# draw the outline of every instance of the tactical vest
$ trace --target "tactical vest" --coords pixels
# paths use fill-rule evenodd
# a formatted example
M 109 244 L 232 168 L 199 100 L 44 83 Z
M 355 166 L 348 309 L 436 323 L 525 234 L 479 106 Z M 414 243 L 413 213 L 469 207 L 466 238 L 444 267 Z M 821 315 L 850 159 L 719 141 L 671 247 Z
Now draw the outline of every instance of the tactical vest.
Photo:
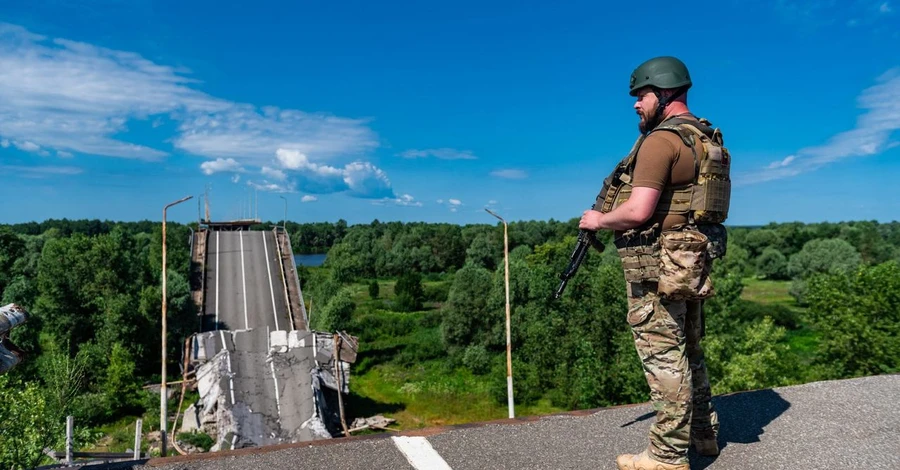
M 632 183 L 637 154 L 647 135 L 659 131 L 675 132 L 692 151 L 694 162 L 694 180 L 689 184 L 677 186 L 668 185 L 663 189 L 655 210 L 655 216 L 672 214 L 686 216 L 689 225 L 698 227 L 703 231 L 702 226 L 716 227 L 712 231 L 724 235 L 724 228 L 720 224 L 726 220 L 729 208 L 731 187 L 730 174 L 731 157 L 724 145 L 720 129 L 712 128 L 710 122 L 701 118 L 699 122 L 675 117 L 668 119 L 647 134 L 639 137 L 628 154 L 606 179 L 594 205 L 594 210 L 608 213 L 629 199 L 633 188 Z M 658 277 L 658 243 L 661 227 L 653 225 L 630 230 L 615 240 L 629 282 L 644 280 L 655 281 Z M 724 255 L 724 239 L 716 249 Z

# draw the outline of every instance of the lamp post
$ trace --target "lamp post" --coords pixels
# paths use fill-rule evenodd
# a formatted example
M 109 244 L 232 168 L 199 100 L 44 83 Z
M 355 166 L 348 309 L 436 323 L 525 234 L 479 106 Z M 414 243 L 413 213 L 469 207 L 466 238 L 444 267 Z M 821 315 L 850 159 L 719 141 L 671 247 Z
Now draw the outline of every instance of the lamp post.
M 161 456 L 166 456 L 167 452 L 167 390 L 166 368 L 167 362 L 166 357 L 167 317 L 167 292 L 166 287 L 167 283 L 166 270 L 166 212 L 168 208 L 192 198 L 194 196 L 188 196 L 179 200 L 166 205 L 163 210 L 162 229 L 162 306 L 161 359 L 160 416 L 161 452 Z
M 509 270 L 508 247 L 508 235 L 507 222 L 500 216 L 486 208 L 487 212 L 500 220 L 504 226 L 504 251 L 505 273 L 506 317 L 507 377 L 508 405 L 509 418 L 515 418 L 514 408 L 511 354 L 510 310 L 509 287 Z

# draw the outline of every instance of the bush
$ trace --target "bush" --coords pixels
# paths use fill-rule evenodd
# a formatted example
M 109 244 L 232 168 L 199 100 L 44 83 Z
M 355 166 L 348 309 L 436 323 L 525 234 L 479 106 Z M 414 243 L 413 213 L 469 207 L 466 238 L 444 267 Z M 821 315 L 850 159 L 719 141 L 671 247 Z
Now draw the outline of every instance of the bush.
M 463 365 L 469 369 L 475 374 L 482 375 L 488 372 L 491 366 L 491 356 L 483 345 L 475 345 L 467 347 L 464 351 L 462 359 Z
M 425 286 L 424 291 L 424 295 L 423 297 L 425 301 L 438 302 L 446 302 L 449 296 L 450 286 L 450 282 L 441 282 Z
M 788 265 L 787 258 L 778 250 L 769 246 L 762 253 L 756 261 L 757 272 L 761 275 L 769 279 L 778 280 L 788 279 Z
M 368 287 L 368 291 L 369 295 L 373 300 L 378 298 L 380 292 L 379 285 L 377 281 L 378 280 L 373 280 L 369 283 Z
M 421 275 L 414 272 L 410 272 L 400 276 L 395 286 L 396 302 L 396 307 L 398 311 L 409 312 L 416 311 L 422 309 L 422 301 L 424 297 L 424 291 L 421 282 Z
M 207 434 L 200 432 L 194 432 L 192 433 L 181 433 L 177 434 L 177 439 L 182 442 L 201 449 L 205 452 L 208 452 L 210 448 L 214 445 L 214 440 Z

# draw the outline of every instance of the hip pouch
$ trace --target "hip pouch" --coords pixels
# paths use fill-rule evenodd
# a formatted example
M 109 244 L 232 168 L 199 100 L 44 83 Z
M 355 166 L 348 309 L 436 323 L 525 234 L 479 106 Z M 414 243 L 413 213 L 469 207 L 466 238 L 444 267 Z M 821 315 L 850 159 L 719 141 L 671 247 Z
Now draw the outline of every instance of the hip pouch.
M 671 300 L 700 300 L 713 296 L 714 290 L 709 275 L 711 261 L 708 254 L 709 240 L 707 236 L 698 231 L 684 229 L 676 231 L 664 231 L 660 238 L 659 271 L 658 294 Z

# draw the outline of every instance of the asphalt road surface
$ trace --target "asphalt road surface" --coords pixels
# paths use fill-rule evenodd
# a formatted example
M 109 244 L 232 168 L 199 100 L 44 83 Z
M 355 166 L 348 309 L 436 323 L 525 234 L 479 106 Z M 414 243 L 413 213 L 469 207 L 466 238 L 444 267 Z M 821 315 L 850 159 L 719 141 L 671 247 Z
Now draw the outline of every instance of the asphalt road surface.
M 238 330 L 247 329 L 292 330 L 292 325 L 287 313 L 283 281 L 281 277 L 277 248 L 274 234 L 269 231 L 237 231 L 233 232 L 217 231 L 210 234 L 207 251 L 206 312 L 207 318 L 213 318 L 217 329 Z
M 465 470 L 498 469 L 522 470 L 535 469 L 615 469 L 615 457 L 618 453 L 639 451 L 646 446 L 648 427 L 654 415 L 648 403 L 529 419 L 502 420 L 496 422 L 248 449 L 213 454 L 173 457 L 120 465 L 111 468 L 176 469 L 412 469 Z M 884 375 L 740 393 L 714 398 L 722 423 L 719 439 L 722 454 L 714 459 L 691 455 L 691 468 L 716 470 L 891 469 L 900 469 L 900 409 L 896 405 L 900 381 L 900 375 Z
M 215 321 L 205 323 L 208 330 L 219 330 L 215 344 L 216 351 L 227 350 L 227 385 L 221 389 L 227 395 L 221 405 L 229 410 L 234 423 L 232 436 L 218 436 L 225 440 L 224 449 L 228 449 L 314 439 L 309 431 L 300 426 L 315 413 L 311 384 L 310 371 L 313 366 L 311 347 L 295 349 L 278 353 L 270 350 L 270 335 L 277 330 L 290 331 L 294 328 L 288 314 L 275 237 L 271 231 L 217 231 L 210 234 L 207 244 L 206 317 Z

